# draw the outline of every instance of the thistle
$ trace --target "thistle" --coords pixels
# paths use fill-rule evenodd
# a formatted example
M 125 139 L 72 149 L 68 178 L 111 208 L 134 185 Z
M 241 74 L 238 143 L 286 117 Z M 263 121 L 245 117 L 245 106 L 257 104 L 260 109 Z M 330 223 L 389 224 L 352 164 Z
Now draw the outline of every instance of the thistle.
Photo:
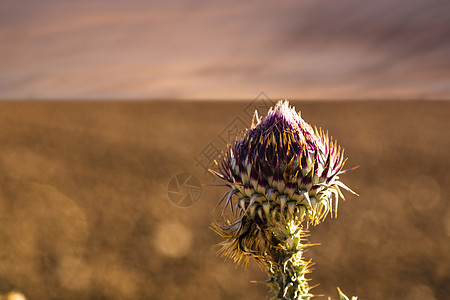
M 306 277 L 312 262 L 303 259 L 304 249 L 312 245 L 306 241 L 307 233 L 305 226 L 320 224 L 329 214 L 336 216 L 339 197 L 344 198 L 341 192 L 342 188 L 354 193 L 339 180 L 339 175 L 347 171 L 342 170 L 345 162 L 343 149 L 321 129 L 313 128 L 286 102 L 279 101 L 268 113 L 264 119 L 259 118 L 256 111 L 251 126 L 229 146 L 218 164 L 218 172 L 210 170 L 225 181 L 229 189 L 218 203 L 225 201 L 224 209 L 231 207 L 232 220 L 214 223 L 213 228 L 224 240 L 220 245 L 222 255 L 232 258 L 237 263 L 247 263 L 251 256 L 265 267 L 270 277 L 267 283 L 276 296 L 272 299 L 310 299 L 313 295 Z

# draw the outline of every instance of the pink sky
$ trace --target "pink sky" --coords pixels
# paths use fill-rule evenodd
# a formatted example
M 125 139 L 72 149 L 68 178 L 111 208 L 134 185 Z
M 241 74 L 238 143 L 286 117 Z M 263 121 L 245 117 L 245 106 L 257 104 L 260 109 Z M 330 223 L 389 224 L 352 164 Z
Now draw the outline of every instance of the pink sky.
M 136 1 L 100 0 L 96 1 L 34 0 L 10 1 L 0 0 L 0 99 L 252 99 L 262 91 L 274 98 L 303 99 L 450 99 L 450 2 L 417 0 L 343 1 L 328 0 L 271 2 L 267 1 Z

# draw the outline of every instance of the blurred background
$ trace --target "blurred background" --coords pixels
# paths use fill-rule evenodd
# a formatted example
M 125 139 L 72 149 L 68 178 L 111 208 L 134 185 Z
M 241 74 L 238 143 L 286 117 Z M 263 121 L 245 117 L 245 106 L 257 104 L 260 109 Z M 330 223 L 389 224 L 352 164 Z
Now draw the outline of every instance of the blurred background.
M 173 1 L 115 0 L 74 1 L 54 0 L 30 0 L 12 1 L 0 0 L 0 97 L 4 99 L 155 99 L 253 99 L 262 89 L 275 98 L 306 99 L 449 99 L 450 8 L 449 1 L 395 0 L 366 1 L 350 0 L 283 1 L 283 4 L 266 1 L 225 1 L 177 0 Z
M 328 130 L 346 150 L 347 166 L 360 168 L 343 176 L 342 181 L 360 194 L 340 202 L 339 216 L 311 229 L 311 243 L 320 243 L 305 254 L 315 262 L 310 284 L 320 284 L 313 292 L 337 298 L 336 286 L 360 299 L 446 299 L 450 293 L 450 159 L 449 155 L 450 139 L 450 58 L 450 4 L 442 1 L 321 1 L 286 2 L 282 4 L 256 2 L 176 1 L 0 1 L 0 166 L 0 298 L 13 290 L 31 299 L 270 299 L 269 290 L 262 283 L 267 277 L 253 261 L 246 269 L 216 255 L 219 238 L 208 228 L 213 220 L 220 217 L 220 209 L 213 210 L 225 190 L 205 169 L 212 166 L 229 140 L 250 124 L 255 108 L 263 115 L 279 99 L 289 99 L 307 122 Z

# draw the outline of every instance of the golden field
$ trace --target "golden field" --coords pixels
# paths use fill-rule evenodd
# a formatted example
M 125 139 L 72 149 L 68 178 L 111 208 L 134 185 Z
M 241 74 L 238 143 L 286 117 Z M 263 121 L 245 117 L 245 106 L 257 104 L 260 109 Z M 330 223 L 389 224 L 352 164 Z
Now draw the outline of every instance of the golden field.
M 265 275 L 253 261 L 246 269 L 216 255 L 219 238 L 208 227 L 220 214 L 220 209 L 213 211 L 225 188 L 208 185 L 221 183 L 203 171 L 202 164 L 210 164 L 211 150 L 224 149 L 227 137 L 244 124 L 250 125 L 249 101 L 211 102 L 185 101 L 9 102 L 0 102 L 0 295 L 16 289 L 30 299 L 270 299 L 269 291 L 264 285 L 249 282 L 266 280 Z M 450 293 L 450 102 L 440 101 L 291 101 L 307 122 L 325 128 L 343 146 L 348 157 L 347 167 L 361 167 L 342 176 L 343 182 L 361 195 L 356 197 L 347 193 L 346 201 L 340 201 L 338 219 L 330 218 L 311 230 L 310 242 L 322 244 L 311 248 L 305 255 L 315 261 L 311 284 L 320 284 L 313 292 L 337 298 L 336 285 L 348 295 L 358 295 L 360 299 L 445 299 Z M 182 172 L 193 174 L 201 184 L 201 194 L 192 204 L 175 205 L 171 200 L 171 178 Z

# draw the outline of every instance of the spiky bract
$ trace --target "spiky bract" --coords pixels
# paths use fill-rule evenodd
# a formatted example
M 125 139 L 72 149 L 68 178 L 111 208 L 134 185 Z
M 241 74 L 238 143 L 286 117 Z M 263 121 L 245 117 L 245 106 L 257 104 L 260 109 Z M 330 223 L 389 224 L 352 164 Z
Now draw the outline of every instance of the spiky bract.
M 245 215 L 254 220 L 260 219 L 264 222 L 270 219 L 299 217 L 306 218 L 311 224 L 316 224 L 322 221 L 331 210 L 337 212 L 338 197 L 341 195 L 339 187 L 346 187 L 338 180 L 344 163 L 343 150 L 322 130 L 314 129 L 300 118 L 294 109 L 289 107 L 287 102 L 280 102 L 270 110 L 266 118 L 262 121 L 256 117 L 256 122 L 251 129 L 247 130 L 242 138 L 237 139 L 227 150 L 216 174 L 230 184 L 231 189 L 226 196 L 227 200 L 225 206 L 230 205 L 236 210 L 236 216 L 241 217 Z M 233 198 L 237 199 L 234 208 L 232 202 Z

